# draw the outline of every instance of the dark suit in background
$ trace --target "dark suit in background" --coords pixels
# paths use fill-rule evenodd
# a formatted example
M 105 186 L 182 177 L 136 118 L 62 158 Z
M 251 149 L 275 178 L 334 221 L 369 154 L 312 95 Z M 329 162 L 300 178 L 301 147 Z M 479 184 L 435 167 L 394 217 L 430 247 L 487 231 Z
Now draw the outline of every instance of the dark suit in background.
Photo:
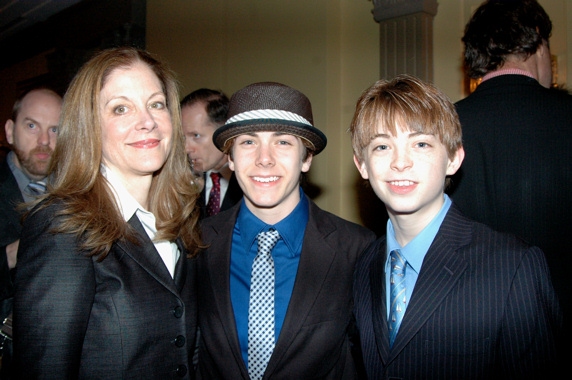
M 359 255 L 376 236 L 365 228 L 341 219 L 319 208 L 310 201 L 309 215 L 295 285 L 281 332 L 267 367 L 265 378 L 280 379 L 355 379 L 355 368 L 348 337 L 351 324 L 352 297 L 351 290 L 354 265 Z M 201 341 L 199 345 L 199 368 L 198 377 L 204 379 L 249 379 L 248 372 L 241 354 L 230 295 L 230 258 L 233 230 L 242 202 L 230 210 L 208 218 L 203 221 L 204 242 L 210 247 L 199 256 L 198 265 L 199 305 L 199 323 L 201 330 Z
M 545 258 L 538 248 L 530 248 L 512 236 L 495 233 L 488 227 L 465 218 L 453 204 L 442 224 L 425 258 L 411 298 L 392 349 L 389 346 L 385 281 L 386 239 L 381 237 L 363 254 L 357 264 L 354 288 L 357 321 L 368 379 L 422 379 L 426 380 L 463 379 L 553 379 L 550 364 L 555 355 L 554 338 L 555 327 L 562 322 L 557 300 L 550 282 Z M 519 347 L 523 351 L 515 351 L 513 347 Z
M 24 202 L 23 197 L 16 180 L 7 162 L 5 157 L 0 165 L 0 327 L 5 319 L 12 311 L 14 288 L 13 280 L 14 280 L 15 269 L 10 269 L 8 264 L 6 252 L 6 246 L 21 238 L 21 212 L 17 210 L 17 204 Z M 10 378 L 12 350 L 12 345 L 10 341 L 6 340 L 0 353 L 2 358 L 3 368 L 0 372 L 0 379 Z M 0 336 L 0 344 L 7 338 Z
M 546 255 L 556 290 L 559 296 L 566 315 L 570 315 L 572 308 L 572 257 L 567 243 L 572 229 L 572 130 L 572 96 L 563 91 L 544 88 L 534 79 L 521 75 L 503 75 L 486 80 L 480 84 L 473 93 L 456 104 L 463 131 L 463 138 L 466 155 L 459 174 L 453 178 L 454 186 L 451 197 L 466 215 L 497 230 L 511 232 L 540 247 Z
M 51 234 L 47 232 L 60 221 L 57 215 L 58 205 L 52 205 L 27 219 L 23 228 L 26 238 L 21 241 L 19 249 L 19 269 L 15 279 L 16 290 L 14 306 L 14 334 L 19 338 L 14 341 L 14 366 L 21 371 L 15 378 L 37 378 L 40 373 L 49 373 L 52 379 L 82 378 L 119 379 L 147 379 L 194 378 L 190 361 L 195 345 L 196 321 L 196 298 L 196 259 L 187 259 L 185 249 L 179 243 L 180 257 L 176 265 L 173 279 L 137 217 L 133 216 L 128 223 L 137 230 L 138 244 L 126 241 L 114 243 L 108 256 L 102 262 L 82 254 L 75 236 L 68 234 Z M 51 343 L 48 351 L 37 337 L 43 337 Z M 55 310 L 45 316 L 38 313 L 47 308 Z
M 6 246 L 21 238 L 21 229 L 22 229 L 20 220 L 21 214 L 16 208 L 18 204 L 24 201 L 16 180 L 5 158 L 0 165 L 0 265 L 0 323 L 4 320 L 10 311 L 11 307 L 13 292 L 13 270 L 9 270 L 6 253 Z

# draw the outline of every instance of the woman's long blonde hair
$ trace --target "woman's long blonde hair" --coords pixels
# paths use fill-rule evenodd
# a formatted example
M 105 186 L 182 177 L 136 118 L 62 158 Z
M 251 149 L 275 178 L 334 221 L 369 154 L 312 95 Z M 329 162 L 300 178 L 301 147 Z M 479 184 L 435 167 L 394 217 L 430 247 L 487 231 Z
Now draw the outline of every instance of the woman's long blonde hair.
M 157 240 L 173 241 L 177 238 L 181 239 L 190 256 L 194 256 L 202 246 L 198 224 L 199 211 L 196 206 L 200 191 L 193 180 L 184 147 L 184 138 L 181 122 L 177 83 L 174 75 L 164 64 L 147 52 L 136 48 L 124 47 L 105 50 L 97 54 L 84 65 L 73 79 L 64 97 L 57 144 L 49 167 L 50 187 L 46 200 L 40 207 L 44 207 L 56 201 L 64 204 L 57 215 L 63 217 L 53 232 L 74 234 L 81 239 L 83 249 L 101 260 L 105 258 L 114 242 L 120 239 L 136 241 L 135 233 L 124 220 L 105 177 L 101 174 L 102 150 L 100 103 L 100 93 L 110 73 L 116 69 L 129 67 L 138 62 L 143 62 L 156 74 L 166 95 L 173 126 L 173 143 L 164 166 L 154 174 L 149 195 L 149 210 L 155 215 L 157 223 Z

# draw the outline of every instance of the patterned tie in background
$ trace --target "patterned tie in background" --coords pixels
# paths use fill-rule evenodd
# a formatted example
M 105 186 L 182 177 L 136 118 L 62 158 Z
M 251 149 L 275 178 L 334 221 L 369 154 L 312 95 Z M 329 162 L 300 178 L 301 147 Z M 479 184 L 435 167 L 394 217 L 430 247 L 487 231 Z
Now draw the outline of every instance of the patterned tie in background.
M 209 199 L 206 210 L 207 216 L 216 215 L 220 210 L 220 173 L 212 172 L 210 174 L 211 180 L 212 178 L 213 185 L 209 194 Z
M 250 379 L 257 380 L 262 378 L 275 345 L 275 324 L 274 301 L 275 273 L 273 259 L 270 252 L 280 237 L 275 229 L 268 232 L 262 232 L 258 234 L 258 252 L 252 266 L 249 311 L 248 332 L 248 368 Z
M 26 189 L 29 194 L 33 196 L 37 196 L 45 194 L 46 190 L 46 186 L 45 182 L 41 181 L 32 181 L 27 185 Z
M 392 347 L 400 324 L 402 320 L 405 309 L 406 298 L 405 277 L 406 262 L 398 250 L 393 250 L 390 255 L 391 272 L 390 283 L 390 312 L 388 324 L 389 326 L 389 331 L 390 347 Z

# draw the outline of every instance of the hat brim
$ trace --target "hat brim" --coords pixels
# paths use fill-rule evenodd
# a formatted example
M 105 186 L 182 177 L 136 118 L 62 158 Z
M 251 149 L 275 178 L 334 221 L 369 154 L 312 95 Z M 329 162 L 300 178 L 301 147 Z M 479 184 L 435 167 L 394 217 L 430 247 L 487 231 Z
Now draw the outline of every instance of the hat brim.
M 216 147 L 222 151 L 224 146 L 227 141 L 237 136 L 249 133 L 265 131 L 275 132 L 276 131 L 300 137 L 310 142 L 314 147 L 314 155 L 318 154 L 327 146 L 327 137 L 318 129 L 308 125 L 293 121 L 278 119 L 253 119 L 251 120 L 244 120 L 226 124 L 218 128 L 213 135 L 213 141 Z

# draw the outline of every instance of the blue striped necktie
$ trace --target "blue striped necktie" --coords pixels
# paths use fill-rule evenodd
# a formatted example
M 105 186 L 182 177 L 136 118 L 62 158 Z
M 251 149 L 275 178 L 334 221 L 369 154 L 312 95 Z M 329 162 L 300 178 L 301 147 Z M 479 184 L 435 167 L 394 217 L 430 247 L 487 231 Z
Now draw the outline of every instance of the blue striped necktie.
M 407 301 L 406 296 L 405 277 L 406 261 L 400 254 L 399 250 L 393 250 L 390 255 L 391 274 L 390 277 L 390 311 L 388 324 L 389 330 L 390 347 L 392 347 L 405 311 L 405 305 Z

